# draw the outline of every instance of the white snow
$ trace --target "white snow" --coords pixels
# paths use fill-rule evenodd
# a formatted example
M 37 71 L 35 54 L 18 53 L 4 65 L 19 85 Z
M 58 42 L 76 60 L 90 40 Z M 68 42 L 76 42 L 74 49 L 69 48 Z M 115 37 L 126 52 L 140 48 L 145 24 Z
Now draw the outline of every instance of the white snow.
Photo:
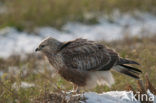
M 149 36 L 155 34 L 156 34 L 156 29 L 155 31 L 156 25 L 156 16 L 155 16 L 151 14 L 143 13 L 145 14 L 139 13 L 137 13 L 137 16 L 133 16 L 129 14 L 126 14 L 122 15 L 119 13 L 114 13 L 111 20 L 112 22 L 109 21 L 110 17 L 107 17 L 107 16 L 99 18 L 99 23 L 94 25 L 88 25 L 76 22 L 70 22 L 63 26 L 61 31 L 51 27 L 45 27 L 35 28 L 34 33 L 20 32 L 16 30 L 17 29 L 11 27 L 7 27 L 3 29 L 0 30 L 0 57 L 4 58 L 8 57 L 12 54 L 19 54 L 30 53 L 34 51 L 34 50 L 42 39 L 48 36 L 51 36 L 61 41 L 65 41 L 70 40 L 81 37 L 82 38 L 86 38 L 92 40 L 101 40 L 110 41 L 114 40 L 121 39 L 125 36 L 124 34 L 128 33 L 128 36 Z
M 94 92 L 88 92 L 84 93 L 84 97 L 88 98 L 87 99 L 85 103 L 140 103 L 140 101 L 139 101 L 132 97 L 134 97 L 134 96 L 132 91 L 110 91 L 112 92 L 107 92 L 99 94 L 98 94 Z M 156 103 L 156 97 L 154 95 L 150 93 L 151 98 L 154 98 L 154 102 L 152 103 Z
M 34 34 L 29 34 L 25 32 L 19 32 L 14 28 L 10 28 L 9 27 L 2 29 L 0 32 L 0 57 L 7 57 L 11 55 L 12 54 L 20 54 L 29 53 L 33 52 L 33 51 L 40 41 L 42 40 L 41 37 L 33 35 Z
M 51 27 L 44 27 L 36 28 L 34 33 L 31 34 L 26 32 L 20 32 L 16 29 L 12 27 L 7 27 L 3 29 L 0 30 L 0 57 L 6 58 L 13 54 L 20 54 L 29 53 L 33 52 L 38 45 L 42 39 L 48 36 L 51 36 L 61 41 L 65 41 L 70 40 L 81 37 L 82 38 L 86 38 L 92 40 L 101 40 L 110 41 L 114 40 L 121 39 L 123 38 L 125 33 L 128 33 L 129 36 L 147 36 L 151 35 L 156 34 L 156 16 L 149 14 L 145 13 L 143 14 L 138 12 L 138 13 L 137 17 L 133 17 L 132 15 L 126 14 L 122 15 L 119 13 L 115 13 L 112 17 L 112 22 L 109 21 L 110 18 L 106 16 L 104 17 L 99 18 L 99 23 L 94 25 L 89 25 L 76 22 L 70 22 L 63 26 L 61 31 Z M 98 94 L 94 92 L 87 92 L 83 95 L 87 98 L 86 103 L 140 103 L 139 101 L 135 100 L 133 100 L 133 94 L 130 90 L 129 92 L 125 91 L 110 91 L 112 92 L 107 92 L 99 94 Z M 18 86 L 22 88 L 28 88 L 36 86 L 33 83 L 21 82 L 19 86 L 17 83 L 12 84 L 13 88 L 17 88 Z M 151 97 L 154 97 L 154 103 L 156 103 L 156 98 L 149 90 L 148 93 Z M 12 67 L 11 72 L 12 72 L 17 69 L 13 68 Z M 0 71 L 0 76 L 4 73 Z M 0 13 L 4 12 L 1 9 Z

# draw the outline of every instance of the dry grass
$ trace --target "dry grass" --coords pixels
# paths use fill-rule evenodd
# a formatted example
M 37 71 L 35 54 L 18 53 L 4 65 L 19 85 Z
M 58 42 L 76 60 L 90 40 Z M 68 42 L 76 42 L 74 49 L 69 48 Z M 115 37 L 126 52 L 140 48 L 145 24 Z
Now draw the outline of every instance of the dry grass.
M 28 0 L 0 0 L 2 3 L 6 8 L 7 13 L 0 14 L 0 23 L 1 23 L 0 27 L 11 26 L 18 28 L 20 30 L 27 29 L 31 29 L 37 26 L 53 26 L 58 28 L 68 21 L 78 21 L 88 23 L 96 23 L 97 21 L 97 17 L 100 15 L 107 14 L 111 14 L 113 10 L 117 9 L 122 12 L 132 12 L 136 10 L 142 11 L 155 13 L 156 11 L 156 1 L 154 0 L 103 0 L 95 0 L 97 1 L 91 0 Z M 91 16 L 87 16 L 90 15 L 91 13 Z
M 156 95 L 156 89 L 150 81 L 149 78 L 150 77 L 146 74 L 145 78 L 146 78 L 145 82 L 142 80 L 138 80 L 137 84 L 138 84 L 137 90 L 136 90 L 130 85 L 128 85 L 127 90 L 129 91 L 133 91 L 134 94 L 136 99 L 142 103 L 152 103 L 154 102 L 150 100 L 150 97 L 148 93 L 147 94 L 148 89 L 152 94 Z M 140 98 L 141 94 L 143 98 L 143 99 Z M 148 96 L 146 97 L 142 95 L 144 95 Z
M 86 98 L 79 94 L 70 94 L 66 92 L 62 92 L 62 90 L 58 90 L 56 91 L 54 92 L 56 93 L 50 93 L 46 91 L 44 92 L 46 93 L 42 94 L 34 99 L 33 100 L 34 103 L 80 103 L 80 101 L 85 101 L 86 99 Z
M 72 85 L 68 82 L 64 80 L 59 76 L 55 74 L 54 76 L 55 72 L 51 70 L 52 68 L 47 61 L 45 61 L 43 56 L 39 56 L 35 54 L 28 54 L 28 56 L 24 59 L 22 59 L 18 56 L 12 56 L 7 59 L 0 59 L 0 71 L 3 71 L 3 75 L 0 78 L 0 103 L 16 102 L 23 103 L 28 103 L 33 101 L 31 100 L 39 100 L 44 101 L 44 98 L 49 98 L 56 99 L 52 97 L 60 98 L 60 95 L 64 95 L 62 94 L 56 94 L 59 92 L 55 92 L 57 88 L 61 89 L 63 91 L 67 91 L 72 89 Z M 139 67 L 143 72 L 142 76 L 140 77 L 144 80 L 143 76 L 144 76 L 146 72 L 149 76 L 149 78 L 154 87 L 156 87 L 156 80 L 155 76 L 156 70 L 156 57 L 155 59 L 156 53 L 156 48 L 155 44 L 156 44 L 155 36 L 151 37 L 133 38 L 125 38 L 124 40 L 111 42 L 109 43 L 104 43 L 106 44 L 119 52 L 120 56 L 133 59 L 139 62 L 141 65 L 136 67 Z M 95 91 L 99 93 L 102 92 L 113 90 L 124 90 L 126 85 L 130 84 L 131 85 L 135 88 L 137 87 L 136 83 L 137 81 L 131 78 L 124 75 L 120 75 L 119 73 L 113 72 L 116 81 L 115 85 L 113 85 L 111 89 L 105 86 L 100 86 L 91 91 Z M 35 84 L 36 85 L 28 88 L 22 88 L 21 85 L 22 81 Z M 16 88 L 13 87 L 14 83 L 16 83 Z M 47 91 L 49 92 L 44 92 Z

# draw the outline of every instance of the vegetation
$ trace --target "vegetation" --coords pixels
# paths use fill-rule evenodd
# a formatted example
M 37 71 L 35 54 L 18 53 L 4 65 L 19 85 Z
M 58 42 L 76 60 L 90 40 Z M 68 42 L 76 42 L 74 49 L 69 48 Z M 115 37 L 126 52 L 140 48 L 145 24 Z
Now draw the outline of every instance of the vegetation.
M 59 98 L 61 94 L 62 95 L 64 95 L 59 92 L 62 91 L 68 91 L 72 89 L 72 85 L 68 82 L 63 79 L 59 76 L 53 74 L 57 74 L 52 70 L 52 68 L 47 61 L 45 61 L 44 57 L 36 54 L 27 54 L 26 58 L 24 59 L 19 56 L 15 55 L 10 57 L 6 59 L 0 59 L 0 69 L 3 73 L 0 77 L 0 103 L 7 103 L 11 102 L 16 103 L 26 103 L 43 100 L 47 98 L 53 98 L 54 94 L 55 95 L 54 97 Z M 119 52 L 120 56 L 133 59 L 139 62 L 142 65 L 136 66 L 139 68 L 144 72 L 141 76 L 142 80 L 145 73 L 147 73 L 152 84 L 156 87 L 156 80 L 155 76 L 156 70 L 156 64 L 155 66 L 156 60 L 155 56 L 156 54 L 156 45 L 155 47 L 156 41 L 155 36 L 151 37 L 144 37 L 140 38 L 136 37 L 132 38 L 125 37 L 125 39 L 120 41 L 114 41 L 109 43 L 101 42 L 113 48 L 115 48 L 115 50 Z M 113 90 L 125 90 L 125 88 L 129 83 L 135 90 L 136 86 L 136 80 L 133 79 L 124 75 L 118 74 L 120 73 L 113 72 L 116 82 L 112 87 L 113 88 L 109 88 L 105 86 L 99 86 L 91 91 L 93 91 L 99 92 L 97 93 Z M 32 86 L 27 88 L 22 87 L 22 82 L 32 83 L 36 86 Z M 60 93 L 60 94 L 57 95 L 52 93 Z
M 156 0 L 93 0 L 0 0 L 0 28 L 11 26 L 15 27 L 19 30 L 32 30 L 36 27 L 49 26 L 60 28 L 64 24 L 69 21 L 75 21 L 92 24 L 97 23 L 97 18 L 105 14 L 110 16 L 114 10 L 118 10 L 122 13 L 128 12 L 132 13 L 137 10 L 151 13 L 156 14 Z M 67 102 L 63 99 L 65 94 L 61 91 L 68 91 L 72 89 L 72 84 L 66 81 L 56 74 L 48 62 L 44 57 L 36 54 L 26 54 L 26 58 L 21 58 L 20 55 L 13 55 L 6 59 L 0 58 L 0 103 L 22 103 L 39 102 L 44 101 L 50 98 L 57 100 L 62 100 L 66 103 Z M 110 42 L 109 43 L 101 42 L 113 48 L 123 57 L 133 59 L 139 62 L 142 65 L 136 66 L 143 71 L 141 78 L 142 80 L 146 72 L 147 73 L 152 84 L 156 87 L 156 80 L 155 76 L 156 70 L 156 51 L 156 40 L 156 36 L 152 37 L 144 37 L 140 38 L 136 37 L 132 38 L 127 37 L 123 40 Z M 125 87 L 130 84 L 135 90 L 137 88 L 136 84 L 136 80 L 133 79 L 124 75 L 120 75 L 119 73 L 113 72 L 116 82 L 111 88 L 104 86 L 99 86 L 92 90 L 99 93 L 112 90 L 125 90 L 124 86 Z M 73 101 L 77 101 L 84 98 L 74 97 Z
M 112 13 L 112 11 L 117 10 L 121 12 L 132 12 L 136 10 L 142 11 L 155 13 L 156 11 L 156 1 L 154 0 L 103 0 L 54 0 L 5 0 L 0 0 L 1 10 L 2 8 L 6 11 L 4 13 L 0 13 L 0 28 L 7 26 L 12 26 L 17 28 L 20 30 L 27 29 L 31 30 L 33 28 L 37 26 L 53 26 L 57 28 L 58 28 L 68 21 L 77 21 L 87 23 L 97 23 L 97 17 L 100 15 L 107 14 L 107 15 Z

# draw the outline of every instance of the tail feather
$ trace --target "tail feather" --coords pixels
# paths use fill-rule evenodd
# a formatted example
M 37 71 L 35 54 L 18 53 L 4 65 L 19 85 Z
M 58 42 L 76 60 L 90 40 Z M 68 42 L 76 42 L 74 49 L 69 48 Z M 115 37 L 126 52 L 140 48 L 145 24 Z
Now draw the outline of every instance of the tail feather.
M 129 76 L 136 79 L 139 79 L 139 76 L 130 72 L 126 71 L 127 70 L 124 70 L 120 71 L 120 72 Z
M 121 64 L 123 65 L 118 65 L 114 66 L 113 70 L 114 68 L 115 70 L 116 71 L 122 73 L 133 78 L 138 79 L 139 79 L 139 74 L 143 72 L 142 71 L 136 68 L 129 66 L 125 65 Z
M 122 58 L 120 58 L 118 62 L 119 66 L 121 64 L 134 64 L 141 65 L 139 63 L 135 61 Z
M 137 73 L 139 73 L 137 72 L 142 73 L 142 71 L 136 68 L 129 66 L 121 64 L 120 66 L 124 67 L 128 69 L 133 72 Z

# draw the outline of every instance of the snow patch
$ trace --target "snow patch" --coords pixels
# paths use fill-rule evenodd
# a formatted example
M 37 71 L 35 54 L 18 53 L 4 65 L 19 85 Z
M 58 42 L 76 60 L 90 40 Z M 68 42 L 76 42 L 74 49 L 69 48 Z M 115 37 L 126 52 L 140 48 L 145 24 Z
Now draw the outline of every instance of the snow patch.
M 134 96 L 132 91 L 111 91 L 109 92 L 98 94 L 94 92 L 88 92 L 84 93 L 84 97 L 85 97 L 87 98 L 85 103 L 139 103 L 141 102 L 132 97 Z M 154 102 L 152 103 L 156 103 L 156 97 L 154 97 L 155 96 L 151 93 L 150 92 L 151 96 L 153 96 L 154 98 Z
M 0 57 L 6 58 L 13 54 L 19 54 L 32 53 L 34 50 L 38 45 L 42 39 L 48 36 L 51 36 L 61 41 L 65 41 L 72 40 L 76 38 L 85 38 L 91 40 L 102 40 L 109 41 L 121 39 L 127 34 L 129 36 L 150 36 L 154 34 L 156 34 L 156 29 L 155 31 L 156 25 L 156 16 L 149 14 L 144 14 L 138 13 L 138 16 L 136 17 L 133 16 L 128 14 L 122 15 L 119 13 L 117 13 L 112 16 L 112 20 L 108 20 L 111 18 L 107 17 L 103 17 L 99 18 L 99 23 L 94 25 L 88 25 L 76 22 L 70 22 L 63 26 L 61 31 L 51 27 L 48 27 L 36 28 L 34 33 L 20 32 L 15 29 L 16 28 L 7 27 L 3 29 L 0 30 Z
M 35 50 L 35 46 L 36 48 L 41 40 L 42 40 L 41 37 L 33 35 L 34 34 L 29 34 L 25 32 L 20 32 L 15 29 L 16 28 L 10 28 L 9 27 L 2 29 L 0 32 L 0 57 L 8 57 L 13 54 L 19 54 L 30 53 L 34 51 Z

